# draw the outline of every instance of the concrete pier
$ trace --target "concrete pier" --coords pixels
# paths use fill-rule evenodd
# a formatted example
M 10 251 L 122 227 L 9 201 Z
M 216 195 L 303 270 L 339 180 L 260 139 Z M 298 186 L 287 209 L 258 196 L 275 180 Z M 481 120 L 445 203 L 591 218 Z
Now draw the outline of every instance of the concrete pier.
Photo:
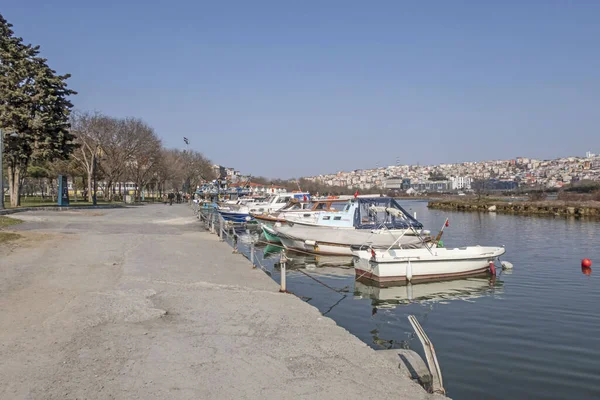
M 25 238 L 0 248 L 0 398 L 5 399 L 420 399 L 434 398 L 400 371 L 397 364 L 374 351 L 313 307 L 292 295 L 279 293 L 279 286 L 242 256 L 233 254 L 229 246 L 201 228 L 201 224 L 186 205 L 165 206 L 161 204 L 123 209 L 22 213 L 16 216 L 27 222 L 14 228 Z

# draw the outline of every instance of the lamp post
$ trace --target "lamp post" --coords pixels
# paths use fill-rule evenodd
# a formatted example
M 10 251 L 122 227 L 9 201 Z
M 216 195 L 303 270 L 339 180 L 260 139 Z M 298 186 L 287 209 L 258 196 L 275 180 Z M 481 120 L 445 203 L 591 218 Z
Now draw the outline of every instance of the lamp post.
M 97 165 L 97 156 L 95 153 L 93 156 L 93 196 L 92 198 L 93 202 L 93 206 L 97 206 L 97 179 L 96 175 Z
M 4 199 L 4 188 L 3 167 L 3 162 L 4 140 L 4 133 L 2 129 L 0 129 L 0 210 L 1 210 L 5 208 Z M 14 133 L 9 134 L 10 137 L 18 137 L 17 133 L 12 132 Z

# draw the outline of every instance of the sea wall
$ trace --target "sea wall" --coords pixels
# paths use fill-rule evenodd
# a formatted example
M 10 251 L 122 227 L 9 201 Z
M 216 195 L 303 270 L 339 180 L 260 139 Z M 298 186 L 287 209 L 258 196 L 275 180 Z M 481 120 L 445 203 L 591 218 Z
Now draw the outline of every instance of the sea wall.
M 527 215 L 535 215 L 558 216 L 582 218 L 600 218 L 600 202 L 595 201 L 579 202 L 549 201 L 536 202 L 524 201 L 517 201 L 513 202 L 503 201 L 495 201 L 485 200 L 481 201 L 473 200 L 461 200 L 448 199 L 446 200 L 432 200 L 428 203 L 428 207 L 434 209 L 482 212 L 492 212 Z

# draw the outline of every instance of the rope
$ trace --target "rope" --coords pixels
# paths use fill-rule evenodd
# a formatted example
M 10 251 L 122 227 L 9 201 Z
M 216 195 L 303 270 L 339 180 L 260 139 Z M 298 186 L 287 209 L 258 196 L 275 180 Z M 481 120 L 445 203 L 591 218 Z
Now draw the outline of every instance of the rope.
M 314 277 L 304 271 L 303 272 L 300 268 L 296 271 L 300 272 L 306 276 L 327 288 L 337 293 L 342 293 L 340 292 L 344 289 L 335 289 Z

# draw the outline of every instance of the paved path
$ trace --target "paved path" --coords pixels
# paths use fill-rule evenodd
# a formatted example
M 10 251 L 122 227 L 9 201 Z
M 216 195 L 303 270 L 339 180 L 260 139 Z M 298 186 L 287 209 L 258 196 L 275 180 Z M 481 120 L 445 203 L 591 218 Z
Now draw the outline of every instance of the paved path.
M 229 246 L 203 230 L 186 205 L 155 205 L 124 209 L 65 212 L 29 212 L 16 216 L 28 222 L 17 227 L 25 237 L 15 246 L 0 245 L 0 364 L 0 399 L 164 399 L 418 399 L 431 398 L 419 386 L 399 374 L 397 367 L 309 305 L 292 295 L 280 294 L 276 283 L 259 270 L 253 269 L 244 257 L 232 254 Z

